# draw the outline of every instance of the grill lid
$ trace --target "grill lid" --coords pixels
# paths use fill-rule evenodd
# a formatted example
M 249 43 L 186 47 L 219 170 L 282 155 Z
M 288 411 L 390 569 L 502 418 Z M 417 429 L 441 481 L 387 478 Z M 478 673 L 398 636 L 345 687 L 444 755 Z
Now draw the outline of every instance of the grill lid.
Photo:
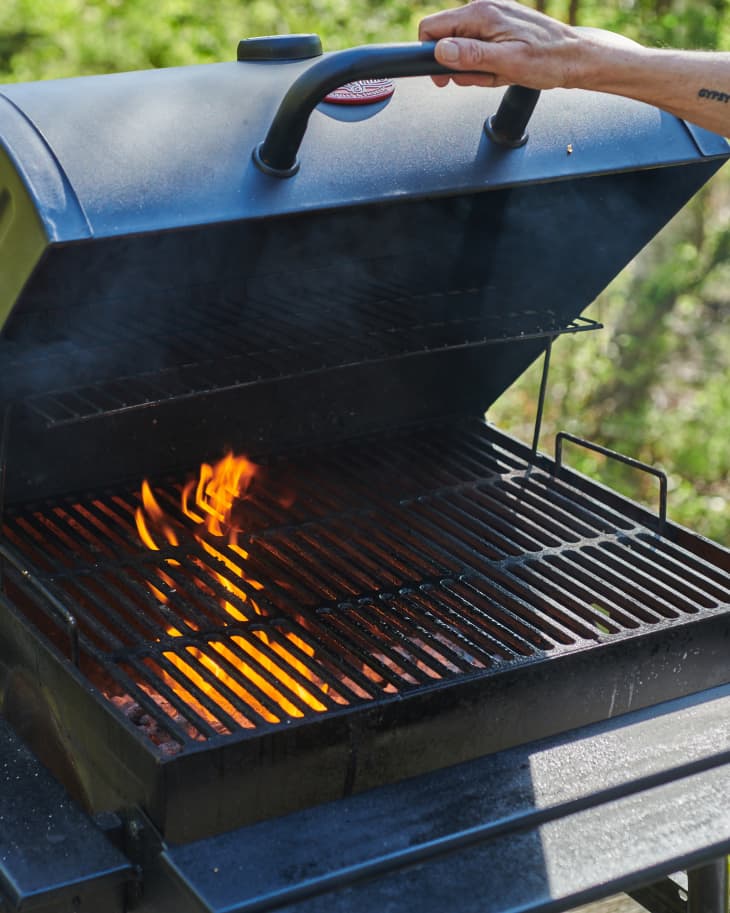
M 13 310 L 37 309 L 50 290 L 65 303 L 98 305 L 119 296 L 122 281 L 126 298 L 166 289 L 174 297 L 192 284 L 218 287 L 221 274 L 244 283 L 251 273 L 251 264 L 234 264 L 230 247 L 222 257 L 209 254 L 221 248 L 218 227 L 296 213 L 351 208 L 416 198 L 467 195 L 504 187 L 691 162 L 728 154 L 725 141 L 708 133 L 692 134 L 682 122 L 638 102 L 577 91 L 544 92 L 530 126 L 530 140 L 523 149 L 507 151 L 491 143 L 483 131 L 484 119 L 496 110 L 503 90 L 437 90 L 427 78 L 399 79 L 393 96 L 372 110 L 321 104 L 311 118 L 301 149 L 302 172 L 284 182 L 261 173 L 251 159 L 252 150 L 264 137 L 282 97 L 297 75 L 313 65 L 312 60 L 273 62 L 250 61 L 5 86 L 0 94 L 0 256 L 3 265 L 0 289 L 0 321 Z M 147 257 L 130 248 L 127 238 L 173 231 L 174 235 Z M 304 251 L 277 249 L 276 256 L 293 268 L 305 265 Z M 192 227 L 199 227 L 194 244 L 200 255 L 193 268 L 187 264 Z M 524 225 L 518 225 L 509 241 L 526 255 Z M 572 211 L 568 195 L 565 212 L 591 230 L 586 212 Z M 549 240 L 556 258 L 566 253 L 553 232 Z M 369 238 L 377 238 L 378 210 L 374 210 Z M 684 193 L 676 192 L 674 208 L 684 204 Z M 319 249 L 326 248 L 330 237 L 325 230 Z M 663 191 L 675 197 L 671 181 Z M 433 244 L 439 245 L 438 229 L 434 229 Z

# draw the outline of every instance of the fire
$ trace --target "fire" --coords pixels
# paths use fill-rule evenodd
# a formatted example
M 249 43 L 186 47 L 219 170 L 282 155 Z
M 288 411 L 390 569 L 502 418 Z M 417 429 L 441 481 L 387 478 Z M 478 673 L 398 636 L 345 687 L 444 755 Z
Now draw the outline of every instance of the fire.
M 136 524 L 140 537 L 145 545 L 152 550 L 160 550 L 149 529 L 147 516 L 154 529 L 156 527 L 170 545 L 175 546 L 179 544 L 178 539 L 172 527 L 167 521 L 163 511 L 153 494 L 148 482 L 144 480 L 141 488 L 142 506 L 137 508 L 135 515 Z
M 212 577 L 237 603 L 220 595 L 219 604 L 233 622 L 249 622 L 264 614 L 249 592 L 262 592 L 265 586 L 245 573 L 244 566 L 249 554 L 238 542 L 239 529 L 234 520 L 235 507 L 247 496 L 259 468 L 248 459 L 230 452 L 214 465 L 202 463 L 197 480 L 192 480 L 182 488 L 180 507 L 184 520 L 173 521 L 158 503 L 147 480 L 141 486 L 141 505 L 135 512 L 137 531 L 142 542 L 149 550 L 160 551 L 161 544 L 177 549 L 188 533 L 208 556 L 224 567 L 227 573 L 213 569 L 199 557 L 191 562 Z M 327 708 L 316 694 L 327 694 L 327 685 L 315 680 L 311 669 L 296 657 L 293 648 L 312 658 L 315 649 L 294 634 L 286 631 L 277 640 L 256 627 L 245 637 L 233 634 L 226 643 L 210 639 L 207 650 L 189 645 L 179 652 L 165 651 L 163 655 L 187 681 L 242 726 L 252 726 L 248 718 L 236 709 L 230 698 L 235 696 L 268 722 L 276 723 L 280 720 L 272 705 L 288 717 L 302 717 L 304 711 L 286 695 L 295 695 L 305 706 L 320 712 Z M 219 729 L 218 719 L 172 675 L 164 673 L 165 682 L 205 720 Z M 169 604 L 169 597 L 152 584 L 147 584 L 160 603 Z M 175 582 L 161 569 L 157 569 L 158 577 L 173 590 Z M 183 636 L 183 632 L 171 625 L 165 633 L 175 638 Z M 181 562 L 174 558 L 165 558 L 166 564 L 179 567 Z M 215 680 L 215 686 L 199 670 L 202 666 Z M 244 614 L 240 604 L 250 605 L 251 611 Z M 195 624 L 186 620 L 188 630 L 196 631 Z M 201 589 L 210 590 L 203 582 L 195 579 Z M 296 679 L 297 674 L 310 684 L 306 686 Z M 220 544 L 210 539 L 226 539 Z M 267 697 L 266 704 L 257 694 Z
M 198 524 L 204 524 L 209 533 L 218 537 L 225 536 L 228 529 L 230 541 L 234 541 L 237 531 L 231 524 L 231 517 L 234 503 L 245 496 L 255 476 L 257 467 L 245 457 L 236 457 L 230 452 L 214 466 L 204 463 L 200 467 L 198 482 L 190 481 L 183 490 L 182 499 L 182 507 L 184 514 Z M 194 509 L 189 506 L 189 498 L 195 488 Z

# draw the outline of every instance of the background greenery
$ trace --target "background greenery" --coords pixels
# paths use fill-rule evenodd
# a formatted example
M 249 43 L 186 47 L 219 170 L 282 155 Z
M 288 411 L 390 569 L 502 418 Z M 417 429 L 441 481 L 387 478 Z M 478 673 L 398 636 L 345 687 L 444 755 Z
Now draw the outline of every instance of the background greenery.
M 588 314 L 607 324 L 602 332 L 565 338 L 557 341 L 542 445 L 549 450 L 555 429 L 563 427 L 666 469 L 671 478 L 670 515 L 676 520 L 730 545 L 730 256 L 730 174 L 721 173 L 600 297 Z M 300 31 L 319 31 L 328 50 L 371 41 L 414 39 L 419 18 L 442 4 L 417 0 L 198 0 L 2 0 L 0 7 L 0 81 L 15 81 L 232 59 L 239 37 Z M 536 0 L 537 6 L 572 22 L 611 28 L 651 45 L 730 49 L 728 0 Z M 532 370 L 489 413 L 502 426 L 529 441 L 539 370 Z M 638 498 L 654 503 L 654 482 L 576 451 L 569 462 Z

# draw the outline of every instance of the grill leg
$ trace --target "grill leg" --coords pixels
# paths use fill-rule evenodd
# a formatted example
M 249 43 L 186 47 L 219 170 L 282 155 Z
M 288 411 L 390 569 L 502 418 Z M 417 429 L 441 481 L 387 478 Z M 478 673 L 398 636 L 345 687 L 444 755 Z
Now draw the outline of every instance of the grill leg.
M 727 861 L 725 856 L 692 870 L 688 871 L 688 913 L 728 913 L 728 876 Z

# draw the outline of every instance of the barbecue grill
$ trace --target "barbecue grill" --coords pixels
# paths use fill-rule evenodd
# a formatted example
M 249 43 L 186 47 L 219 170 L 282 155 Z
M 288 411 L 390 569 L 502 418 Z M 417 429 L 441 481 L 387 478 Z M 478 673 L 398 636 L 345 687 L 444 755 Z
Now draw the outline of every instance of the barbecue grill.
M 324 55 L 313 35 L 242 41 L 235 63 L 4 87 L 0 96 L 0 314 L 2 318 L 2 587 L 0 620 L 5 757 L 25 783 L 43 782 L 40 798 L 76 837 L 73 879 L 17 852 L 0 865 L 11 908 L 67 909 L 69 900 L 115 908 L 265 909 L 312 895 L 306 859 L 293 864 L 286 891 L 214 896 L 196 864 L 236 858 L 253 839 L 282 841 L 290 815 L 359 815 L 344 797 L 393 803 L 416 787 L 476 764 L 499 765 L 530 743 L 726 684 L 730 554 L 666 520 L 666 479 L 657 472 L 661 500 L 658 516 L 564 467 L 562 445 L 597 446 L 563 435 L 555 460 L 488 425 L 484 411 L 540 354 L 545 356 L 544 392 L 552 340 L 600 328 L 580 314 L 604 286 L 729 156 L 724 140 L 636 102 L 579 92 L 435 90 L 428 79 L 398 79 L 438 72 L 431 45 L 382 46 Z M 395 92 L 358 108 L 320 101 L 350 78 L 395 78 Z M 225 472 L 224 494 L 211 494 L 212 479 Z M 318 884 L 342 884 L 330 871 Z

